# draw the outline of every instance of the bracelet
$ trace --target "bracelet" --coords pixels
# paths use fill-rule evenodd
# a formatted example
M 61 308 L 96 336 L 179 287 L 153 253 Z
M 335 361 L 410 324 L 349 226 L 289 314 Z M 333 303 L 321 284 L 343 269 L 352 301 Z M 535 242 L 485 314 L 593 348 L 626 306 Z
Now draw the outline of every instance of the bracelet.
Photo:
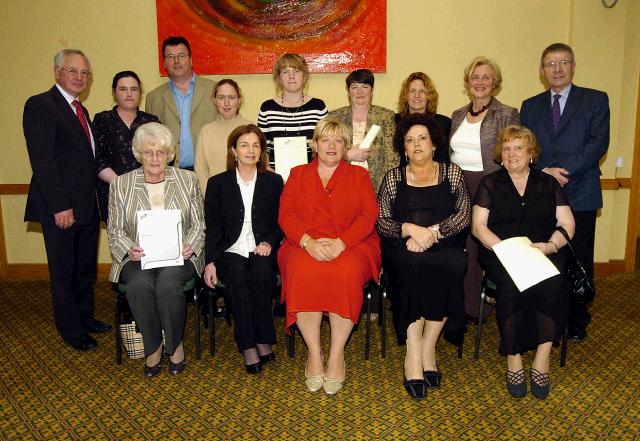
M 302 245 L 302 249 L 306 249 L 307 245 L 309 244 L 312 239 L 311 237 L 308 237 L 306 241 L 304 241 Z
M 547 242 L 550 243 L 554 245 L 555 249 L 555 253 L 559 252 L 558 251 L 558 247 L 556 243 L 554 241 L 550 240 Z

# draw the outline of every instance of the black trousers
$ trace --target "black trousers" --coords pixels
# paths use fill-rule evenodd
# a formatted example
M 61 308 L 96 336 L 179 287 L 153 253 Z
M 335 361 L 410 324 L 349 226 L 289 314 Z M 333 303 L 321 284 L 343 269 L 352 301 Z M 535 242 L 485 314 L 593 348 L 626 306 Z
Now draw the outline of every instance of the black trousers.
M 63 339 L 70 340 L 86 332 L 83 326 L 93 320 L 94 306 L 94 297 L 93 284 L 96 274 L 97 252 L 99 232 L 99 220 L 97 216 L 90 223 L 81 225 L 75 224 L 70 228 L 63 230 L 54 225 L 43 224 L 42 227 L 49 270 L 53 309 L 56 328 Z
M 578 258 L 583 265 L 588 276 L 593 280 L 594 270 L 594 244 L 597 210 L 590 211 L 573 211 L 576 227 L 574 236 L 572 239 L 571 244 Z M 591 321 L 591 316 L 588 309 L 588 305 L 577 303 L 571 301 L 569 311 L 569 326 L 570 330 L 584 330 Z
M 162 342 L 162 330 L 165 334 L 165 343 L 164 352 L 172 356 L 183 339 L 186 314 L 186 298 L 183 290 L 184 286 L 196 273 L 195 267 L 190 261 L 186 261 L 182 266 L 175 266 L 142 270 L 139 262 L 130 261 L 123 266 L 120 275 L 120 282 L 127 285 L 126 297 L 137 325 L 143 337 L 145 357 L 155 352 Z
M 272 250 L 271 256 L 259 256 L 251 254 L 246 258 L 235 253 L 224 252 L 222 256 L 216 263 L 218 277 L 225 286 L 224 292 L 226 301 L 234 317 L 234 334 L 239 351 L 255 348 L 257 343 L 264 344 L 276 344 L 276 336 L 271 307 L 271 295 L 275 282 L 275 254 Z

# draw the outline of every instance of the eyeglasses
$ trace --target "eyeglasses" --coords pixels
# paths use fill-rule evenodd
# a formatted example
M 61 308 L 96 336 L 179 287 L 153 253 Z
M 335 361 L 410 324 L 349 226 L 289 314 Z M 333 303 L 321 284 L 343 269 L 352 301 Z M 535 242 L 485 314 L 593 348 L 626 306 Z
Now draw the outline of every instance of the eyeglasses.
M 69 75 L 74 76 L 78 76 L 82 78 L 87 78 L 91 76 L 91 72 L 87 70 L 80 70 L 80 71 L 75 68 L 71 68 L 57 67 L 59 69 L 67 72 Z
M 171 61 L 172 62 L 177 61 L 181 62 L 191 55 L 183 53 L 178 53 L 180 54 L 169 54 L 164 56 L 165 60 Z
M 151 159 L 155 158 L 160 159 L 165 159 L 168 155 L 167 151 L 161 150 L 155 151 L 155 152 L 151 150 L 145 150 L 142 152 L 142 156 L 147 159 Z
M 551 61 L 543 64 L 543 67 L 548 68 L 554 68 L 557 66 L 565 67 L 566 66 L 573 64 L 573 61 L 567 60 L 561 60 L 557 61 Z

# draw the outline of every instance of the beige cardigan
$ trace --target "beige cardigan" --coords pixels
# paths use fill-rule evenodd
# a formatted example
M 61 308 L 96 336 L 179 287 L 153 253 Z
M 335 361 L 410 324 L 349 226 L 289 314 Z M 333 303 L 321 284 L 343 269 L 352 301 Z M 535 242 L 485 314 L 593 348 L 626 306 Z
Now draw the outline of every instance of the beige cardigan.
M 140 168 L 118 177 L 110 183 L 109 206 L 109 219 L 107 231 L 109 245 L 113 262 L 109 280 L 113 282 L 118 282 L 121 269 L 129 261 L 128 252 L 131 246 L 136 245 L 138 241 L 136 214 L 137 210 L 150 210 L 151 206 L 144 180 L 144 171 Z M 205 227 L 203 205 L 196 176 L 193 172 L 168 166 L 166 172 L 164 205 L 166 209 L 177 209 L 181 211 L 183 237 L 183 244 L 190 244 L 194 252 L 193 256 L 189 259 L 194 265 L 198 274 L 202 273 L 204 262 L 203 254 L 205 235 Z

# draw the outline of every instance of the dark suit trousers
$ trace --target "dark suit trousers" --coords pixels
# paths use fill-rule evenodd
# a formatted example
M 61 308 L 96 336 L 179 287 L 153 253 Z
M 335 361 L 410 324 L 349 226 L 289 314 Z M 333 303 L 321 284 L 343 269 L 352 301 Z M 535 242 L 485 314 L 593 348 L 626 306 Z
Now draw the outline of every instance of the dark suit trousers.
M 82 225 L 75 225 L 68 229 L 63 230 L 54 225 L 42 224 L 43 233 L 48 263 L 54 316 L 56 328 L 63 339 L 70 340 L 85 332 L 83 325 L 93 320 L 94 304 L 93 282 L 96 274 L 97 251 L 99 232 L 99 220 L 97 216 L 90 223 Z
M 165 335 L 165 343 L 164 352 L 171 356 L 175 351 L 182 341 L 186 316 L 186 297 L 183 291 L 185 284 L 193 277 L 196 272 L 194 265 L 187 260 L 182 266 L 173 266 L 143 270 L 139 262 L 128 261 L 123 267 L 120 274 L 120 282 L 126 284 L 126 297 L 137 325 L 142 333 L 145 356 L 153 354 L 162 343 L 162 330 Z
M 593 280 L 594 270 L 594 248 L 595 230 L 597 210 L 589 211 L 573 211 L 576 227 L 574 236 L 571 243 L 578 258 L 583 265 L 588 276 Z M 591 321 L 591 316 L 588 310 L 588 305 L 573 302 L 570 302 L 569 325 L 570 329 L 575 329 L 584 330 Z
M 234 334 L 239 351 L 255 348 L 257 343 L 264 344 L 276 344 L 276 336 L 271 307 L 271 296 L 275 281 L 275 253 L 273 249 L 270 256 L 258 256 L 251 253 L 248 258 L 229 252 L 224 252 L 222 256 L 216 263 L 218 277 L 225 286 L 224 291 L 226 301 L 234 315 Z

